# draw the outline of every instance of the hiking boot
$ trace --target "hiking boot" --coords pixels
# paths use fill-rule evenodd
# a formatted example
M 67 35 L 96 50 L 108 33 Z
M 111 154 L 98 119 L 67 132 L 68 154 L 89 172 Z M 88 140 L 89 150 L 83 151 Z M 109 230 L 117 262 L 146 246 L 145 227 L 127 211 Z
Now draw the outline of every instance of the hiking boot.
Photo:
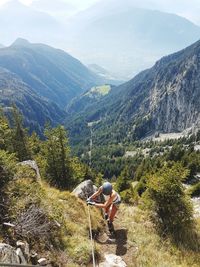
M 107 222 L 109 231 L 111 234 L 112 235 L 116 234 L 115 233 L 114 226 L 112 222 L 109 221 Z

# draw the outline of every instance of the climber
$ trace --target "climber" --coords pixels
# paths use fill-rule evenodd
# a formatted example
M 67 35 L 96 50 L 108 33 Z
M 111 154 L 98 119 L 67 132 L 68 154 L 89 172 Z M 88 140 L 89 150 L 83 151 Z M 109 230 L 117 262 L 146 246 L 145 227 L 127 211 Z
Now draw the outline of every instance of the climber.
M 105 212 L 104 213 L 104 217 L 106 221 L 107 219 L 109 231 L 112 233 L 114 233 L 113 221 L 117 211 L 121 202 L 121 198 L 119 194 L 113 189 L 111 183 L 107 182 L 105 182 L 98 190 L 97 192 L 96 192 L 91 196 L 87 199 L 87 204 L 92 205 L 99 208 L 103 208 Z M 103 194 L 105 199 L 105 203 L 97 203 L 95 202 L 96 198 L 102 193 Z

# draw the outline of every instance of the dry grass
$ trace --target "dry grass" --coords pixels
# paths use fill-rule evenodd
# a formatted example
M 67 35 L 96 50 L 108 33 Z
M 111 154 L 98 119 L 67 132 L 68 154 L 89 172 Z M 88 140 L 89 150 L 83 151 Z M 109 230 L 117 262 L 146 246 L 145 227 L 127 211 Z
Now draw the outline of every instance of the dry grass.
M 189 267 L 196 267 L 200 266 L 200 256 L 198 252 L 187 251 L 183 249 L 179 249 L 172 245 L 171 241 L 166 239 L 162 239 L 157 233 L 153 225 L 148 218 L 147 214 L 143 211 L 135 207 L 127 206 L 123 205 L 121 209 L 121 213 L 122 223 L 128 230 L 128 240 L 134 243 L 138 248 L 137 253 L 132 256 L 133 265 L 129 267 L 135 266 L 140 267 Z M 200 222 L 197 222 L 199 228 L 200 226 Z
M 91 259 L 91 250 L 89 238 L 88 219 L 88 209 L 85 203 L 70 193 L 65 191 L 62 192 L 54 188 L 51 188 L 47 183 L 38 184 L 28 172 L 24 171 L 17 179 L 10 182 L 7 189 L 7 196 L 9 200 L 9 214 L 12 222 L 17 222 L 22 214 L 30 219 L 28 212 L 31 206 L 38 207 L 39 211 L 44 213 L 45 219 L 46 217 L 45 223 L 53 225 L 50 234 L 44 238 L 41 236 L 30 236 L 28 241 L 33 249 L 42 257 L 47 257 L 50 261 L 60 265 L 61 266 L 78 266 L 76 265 L 86 266 Z M 103 226 L 103 222 L 99 210 L 95 209 L 91 209 L 93 230 L 99 231 Z M 13 233 L 10 237 L 15 241 L 18 237 Z M 27 222 L 26 217 L 23 221 Z M 26 240 L 26 232 L 24 235 Z

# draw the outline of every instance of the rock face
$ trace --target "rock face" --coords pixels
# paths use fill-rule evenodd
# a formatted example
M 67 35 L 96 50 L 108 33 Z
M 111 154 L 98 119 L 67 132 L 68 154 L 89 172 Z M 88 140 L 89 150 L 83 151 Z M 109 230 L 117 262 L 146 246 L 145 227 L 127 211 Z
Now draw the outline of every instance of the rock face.
M 20 264 L 20 260 L 15 250 L 12 246 L 8 245 L 9 244 L 0 243 L 0 262 L 6 263 L 19 264 Z
M 114 139 L 118 142 L 125 140 L 140 139 L 156 133 L 162 133 L 181 132 L 189 128 L 200 128 L 200 107 L 199 103 L 200 99 L 200 40 L 189 47 L 176 53 L 165 57 L 158 61 L 153 67 L 142 72 L 126 83 L 116 88 L 107 96 L 100 101 L 99 104 L 95 104 L 81 114 L 79 112 L 79 118 L 84 118 L 85 121 L 98 121 L 101 117 L 101 120 L 93 130 L 96 142 L 107 142 L 105 135 L 105 129 L 109 129 L 108 134 L 112 133 L 112 142 Z
M 114 254 L 105 254 L 104 257 L 105 257 L 105 261 L 101 263 L 100 263 L 99 267 L 125 267 L 127 266 L 125 262 L 123 261 L 121 257 L 117 256 Z
M 131 125 L 133 130 L 135 127 L 135 133 L 139 138 L 151 131 L 165 132 L 165 133 L 182 131 L 193 126 L 195 124 L 200 127 L 200 107 L 199 103 L 200 95 L 200 41 L 179 52 L 163 58 L 156 63 L 152 68 L 141 73 L 125 85 L 123 92 L 125 95 L 123 101 L 120 120 L 124 120 Z M 134 131 L 129 128 L 129 132 Z
M 97 187 L 92 184 L 94 183 L 90 180 L 87 180 L 85 181 L 80 184 L 74 189 L 72 193 L 83 200 L 85 200 L 90 196 L 96 191 L 97 191 Z

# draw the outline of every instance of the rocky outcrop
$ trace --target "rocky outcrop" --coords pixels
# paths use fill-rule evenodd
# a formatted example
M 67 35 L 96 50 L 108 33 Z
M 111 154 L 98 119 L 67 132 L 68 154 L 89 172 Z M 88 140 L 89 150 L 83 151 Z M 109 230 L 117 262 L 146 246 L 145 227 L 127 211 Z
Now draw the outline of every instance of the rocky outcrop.
M 16 251 L 19 257 L 20 257 L 20 261 L 21 263 L 25 263 L 29 262 L 30 258 L 30 253 L 29 244 L 25 241 L 18 240 L 16 243 L 17 249 Z
M 9 245 L 4 243 L 0 243 L 0 261 L 1 263 L 5 263 L 20 264 L 20 259 L 16 251 L 13 247 Z
M 45 258 L 39 258 L 38 260 L 38 253 L 30 254 L 29 245 L 26 241 L 20 241 L 20 240 L 16 242 L 17 249 L 9 245 L 4 243 L 0 243 L 0 263 L 20 264 L 22 264 L 26 265 L 30 262 L 35 265 L 46 266 L 48 265 L 48 260 Z
M 39 182 L 41 182 L 41 178 L 39 169 L 37 164 L 36 161 L 32 160 L 29 160 L 25 161 L 18 163 L 21 165 L 25 165 L 30 167 L 35 171 L 36 175 L 36 180 Z
M 105 254 L 104 257 L 105 257 L 105 261 L 101 263 L 100 263 L 99 267 L 124 267 L 128 266 L 126 264 L 121 257 L 114 254 Z
M 96 191 L 97 191 L 97 187 L 92 184 L 94 183 L 90 180 L 85 180 L 87 181 L 84 181 L 75 188 L 72 193 L 83 200 L 85 200 L 90 196 Z
M 167 133 L 174 132 L 181 132 L 189 128 L 196 126 L 196 128 L 200 127 L 200 107 L 199 103 L 200 95 L 200 41 L 179 52 L 163 58 L 155 64 L 155 66 L 144 72 L 144 75 L 138 76 L 128 83 L 129 85 L 127 88 L 131 104 L 127 108 L 127 101 L 124 105 L 125 112 L 123 116 L 128 116 L 134 123 L 138 137 L 148 134 L 148 132 L 163 132 Z

